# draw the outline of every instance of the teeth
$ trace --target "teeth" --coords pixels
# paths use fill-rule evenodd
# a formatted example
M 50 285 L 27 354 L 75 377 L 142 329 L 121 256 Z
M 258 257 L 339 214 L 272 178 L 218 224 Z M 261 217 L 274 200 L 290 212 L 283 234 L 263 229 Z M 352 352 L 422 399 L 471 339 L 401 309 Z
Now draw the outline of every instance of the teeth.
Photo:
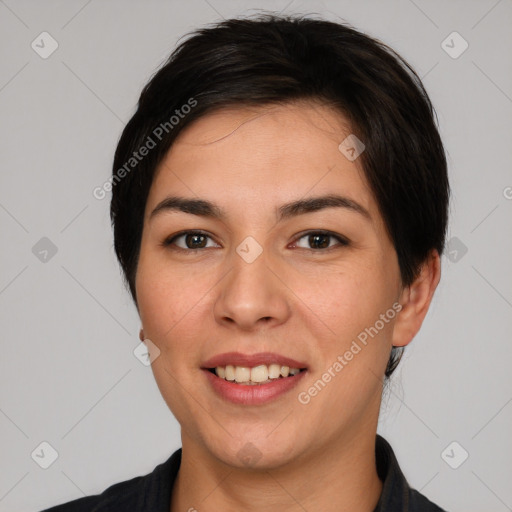
M 251 369 L 247 367 L 242 367 L 236 366 L 235 369 L 235 381 L 238 383 L 246 382 L 250 380 L 251 376 Z
M 259 383 L 268 380 L 269 370 L 268 372 L 268 367 L 265 365 L 260 365 L 256 367 L 255 367 L 250 370 L 250 380 L 253 382 Z
M 251 385 L 261 383 L 266 383 L 276 379 L 297 375 L 301 370 L 297 368 L 292 368 L 274 363 L 267 365 L 259 365 L 253 368 L 240 366 L 228 365 L 224 367 L 220 366 L 215 368 L 215 372 L 218 377 L 230 381 L 235 381 L 240 384 L 246 384 Z
M 270 379 L 274 379 L 279 378 L 281 374 L 280 371 L 281 371 L 281 367 L 277 364 L 270 364 L 268 368 L 268 376 Z
M 235 379 L 235 370 L 234 366 L 230 365 L 229 365 L 225 367 L 225 379 L 229 381 L 234 381 Z

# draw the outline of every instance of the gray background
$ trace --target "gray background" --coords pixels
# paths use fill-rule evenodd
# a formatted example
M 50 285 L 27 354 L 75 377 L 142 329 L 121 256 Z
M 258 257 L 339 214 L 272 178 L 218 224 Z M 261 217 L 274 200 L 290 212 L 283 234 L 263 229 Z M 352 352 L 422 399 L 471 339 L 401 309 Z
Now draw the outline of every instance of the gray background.
M 421 75 L 437 111 L 448 154 L 453 195 L 449 233 L 449 251 L 443 258 L 442 280 L 422 331 L 409 347 L 384 400 L 379 430 L 391 443 L 410 483 L 449 511 L 512 511 L 512 375 L 511 371 L 512 277 L 511 267 L 512 159 L 512 4 L 511 0 L 450 1 L 246 1 L 208 0 L 124 2 L 118 1 L 28 1 L 0 0 L 0 177 L 0 217 L 2 248 L 0 255 L 1 384 L 0 389 L 0 511 L 29 512 L 103 490 L 112 484 L 150 471 L 180 445 L 178 426 L 160 395 L 150 370 L 132 354 L 139 344 L 137 313 L 123 285 L 114 255 L 108 214 L 109 198 L 97 201 L 91 192 L 109 177 L 114 149 L 121 130 L 134 111 L 141 88 L 186 32 L 212 21 L 265 9 L 295 13 L 317 13 L 331 20 L 344 19 L 362 31 L 378 37 L 401 53 Z M 45 60 L 30 47 L 33 40 L 47 51 L 51 42 L 38 35 L 47 30 L 60 46 Z M 48 442 L 60 455 L 47 470 L 38 465 L 50 452 L 42 442 Z M 445 39 L 456 30 L 470 46 L 455 59 L 464 44 L 457 36 Z M 53 254 L 42 237 L 48 237 L 58 250 Z

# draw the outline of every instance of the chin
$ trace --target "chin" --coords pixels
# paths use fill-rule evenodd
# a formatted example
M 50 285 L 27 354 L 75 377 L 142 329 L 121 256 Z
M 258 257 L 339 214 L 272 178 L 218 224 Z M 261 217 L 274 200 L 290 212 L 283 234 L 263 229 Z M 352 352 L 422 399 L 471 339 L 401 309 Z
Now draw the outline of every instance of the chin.
M 233 437 L 222 435 L 222 439 L 215 442 L 210 438 L 202 442 L 205 448 L 217 459 L 228 466 L 239 469 L 245 469 L 263 471 L 277 469 L 293 462 L 300 454 L 301 450 L 297 443 L 296 437 L 290 432 L 283 432 L 273 436 L 268 434 L 271 428 L 259 434 L 254 433 L 250 434 L 241 432 L 233 433 Z

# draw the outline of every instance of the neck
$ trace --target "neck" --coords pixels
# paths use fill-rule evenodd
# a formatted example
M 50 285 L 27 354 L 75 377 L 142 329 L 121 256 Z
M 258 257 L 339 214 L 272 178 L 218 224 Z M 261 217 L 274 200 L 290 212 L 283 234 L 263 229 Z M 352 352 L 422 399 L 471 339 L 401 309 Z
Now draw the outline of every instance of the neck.
M 172 495 L 171 512 L 198 510 L 202 512 L 222 510 L 228 512 L 237 510 L 252 511 L 287 512 L 303 510 L 321 510 L 325 512 L 373 512 L 382 490 L 382 483 L 377 476 L 375 456 L 375 431 L 367 430 L 339 441 L 337 446 L 329 445 L 328 449 L 309 454 L 302 459 L 282 467 L 266 470 L 251 470 L 231 467 L 214 458 L 209 458 L 189 439 L 183 438 L 182 460 Z

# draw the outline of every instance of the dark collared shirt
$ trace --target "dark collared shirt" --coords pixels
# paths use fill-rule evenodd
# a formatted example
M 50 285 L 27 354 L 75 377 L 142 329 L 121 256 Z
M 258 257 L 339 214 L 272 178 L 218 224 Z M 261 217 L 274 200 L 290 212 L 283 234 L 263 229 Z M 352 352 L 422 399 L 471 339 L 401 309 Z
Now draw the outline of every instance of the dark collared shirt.
M 180 466 L 181 458 L 181 448 L 175 452 L 163 463 L 159 465 L 149 474 L 118 483 L 108 488 L 101 494 L 82 498 L 48 509 L 41 512 L 169 512 L 172 488 Z M 445 512 L 417 491 L 410 488 L 398 464 L 397 460 L 391 447 L 385 439 L 377 434 L 376 445 L 377 472 L 383 483 L 383 489 L 378 504 L 373 512 Z

